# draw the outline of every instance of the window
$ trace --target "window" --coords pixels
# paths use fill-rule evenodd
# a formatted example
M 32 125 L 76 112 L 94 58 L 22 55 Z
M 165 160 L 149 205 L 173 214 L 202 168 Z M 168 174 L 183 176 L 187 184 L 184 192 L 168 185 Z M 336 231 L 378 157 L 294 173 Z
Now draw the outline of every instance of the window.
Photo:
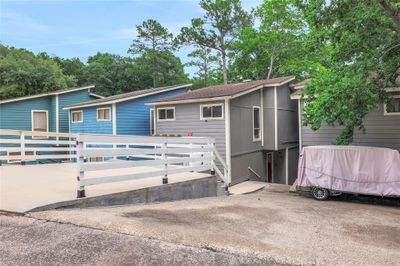
M 73 111 L 71 114 L 72 123 L 78 123 L 83 122 L 83 112 L 81 111 Z
M 167 108 L 159 108 L 157 109 L 158 115 L 158 120 L 160 121 L 171 120 L 175 120 L 175 109 L 174 107 L 171 107 Z
M 111 108 L 98 108 L 97 111 L 97 121 L 110 121 L 111 119 L 110 112 L 111 114 Z
M 32 131 L 48 132 L 48 112 L 45 110 L 32 110 Z
M 391 103 L 384 106 L 385 110 L 384 114 L 387 115 L 400 115 L 400 95 L 398 96 L 394 96 Z
M 222 119 L 223 117 L 223 109 L 222 104 L 218 104 L 214 105 L 201 105 L 200 108 L 200 119 L 204 120 L 213 119 Z
M 253 107 L 253 141 L 257 141 L 261 140 L 260 117 L 260 107 Z

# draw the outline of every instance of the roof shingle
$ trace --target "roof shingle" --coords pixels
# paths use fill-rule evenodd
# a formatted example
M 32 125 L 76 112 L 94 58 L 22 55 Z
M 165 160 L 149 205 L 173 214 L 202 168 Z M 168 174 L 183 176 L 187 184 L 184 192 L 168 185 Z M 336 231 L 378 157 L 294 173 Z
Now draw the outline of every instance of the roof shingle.
M 166 102 L 170 102 L 188 100 L 195 99 L 212 98 L 230 96 L 261 86 L 273 86 L 285 83 L 294 79 L 294 76 L 287 76 L 285 77 L 280 77 L 267 80 L 261 80 L 246 82 L 231 84 L 211 86 L 195 90 L 185 93 L 161 99 L 151 102 L 153 103 Z

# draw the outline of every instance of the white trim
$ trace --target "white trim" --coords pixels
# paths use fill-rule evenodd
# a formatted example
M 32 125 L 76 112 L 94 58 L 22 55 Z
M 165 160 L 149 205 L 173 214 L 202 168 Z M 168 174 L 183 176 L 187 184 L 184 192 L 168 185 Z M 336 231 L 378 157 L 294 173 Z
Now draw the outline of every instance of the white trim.
M 298 117 L 299 133 L 299 152 L 301 152 L 302 146 L 302 116 L 301 101 L 302 100 L 298 99 Z
M 56 131 L 58 134 L 59 130 L 59 99 L 58 95 L 55 95 L 56 99 Z
M 400 87 L 393 87 L 389 88 L 386 88 L 385 91 L 388 92 L 400 92 Z
M 226 96 L 222 96 L 224 97 L 206 98 L 200 98 L 184 100 L 173 101 L 159 102 L 146 103 L 144 104 L 150 106 L 169 105 L 181 104 L 190 103 L 209 102 L 220 101 L 230 99 L 230 97 Z
M 154 136 L 156 133 L 156 115 L 154 107 L 153 109 L 152 107 L 149 111 L 150 119 L 149 128 L 150 136 Z M 152 135 L 152 123 L 153 125 L 153 131 L 154 131 Z
M 67 89 L 63 91 L 53 92 L 44 93 L 30 96 L 27 96 L 10 99 L 0 101 L 0 104 L 8 103 L 13 102 L 31 99 L 49 96 L 62 94 L 69 93 L 81 90 L 93 88 L 96 87 L 93 85 L 89 85 L 91 86 L 79 87 L 80 88 Z
M 261 134 L 261 146 L 264 146 L 264 91 L 262 88 L 260 91 L 260 98 L 261 116 Z
M 396 116 L 400 115 L 400 112 L 387 112 L 387 105 L 388 104 L 384 103 L 384 108 L 383 106 L 384 112 L 384 116 Z M 396 99 L 400 99 L 400 95 L 393 95 L 392 97 Z
M 208 104 L 200 105 L 200 120 L 223 120 L 224 118 L 224 107 L 222 103 L 218 103 L 214 104 Z M 203 107 L 213 107 L 215 106 L 221 106 L 221 117 L 203 117 Z M 212 114 L 212 111 L 211 112 Z
M 174 106 L 170 107 L 166 107 L 156 108 L 156 113 L 157 121 L 161 122 L 166 121 L 175 121 L 176 117 L 175 108 Z M 166 118 L 164 119 L 159 119 L 159 110 L 166 110 L 166 114 L 165 112 Z M 168 119 L 167 116 L 167 110 L 173 110 L 174 117 L 172 118 L 174 119 Z
M 252 89 L 241 92 L 233 95 L 232 98 L 232 99 L 235 98 L 248 94 L 260 89 L 270 87 L 278 87 L 283 85 L 295 79 L 295 77 L 291 77 L 291 78 L 281 82 L 282 83 L 267 84 L 261 85 Z
M 49 121 L 48 110 L 31 110 L 31 131 L 34 132 L 43 132 L 41 131 L 34 131 L 34 119 L 33 119 L 35 111 L 36 112 L 42 112 L 46 113 L 47 122 L 46 125 L 47 128 L 45 132 L 49 132 Z
M 78 111 L 74 111 L 70 112 L 71 116 L 71 123 L 75 124 L 76 123 L 83 123 L 83 110 L 76 110 Z M 82 115 L 81 114 L 82 120 L 80 121 L 74 121 L 73 116 L 74 113 L 81 113 Z
M 112 131 L 113 135 L 116 135 L 117 133 L 117 119 L 116 115 L 117 115 L 116 109 L 116 105 L 114 102 L 112 105 Z
M 96 121 L 99 122 L 104 122 L 111 121 L 111 107 L 103 107 L 101 108 L 96 108 Z M 108 109 L 109 111 L 109 119 L 99 119 L 98 116 L 98 111 L 101 110 L 105 110 Z
M 70 106 L 62 108 L 65 110 L 87 107 L 103 105 L 105 105 L 122 102 L 127 101 L 152 95 L 170 91 L 179 89 L 192 86 L 192 84 L 182 84 L 184 85 L 174 86 L 176 87 L 167 88 L 162 90 L 154 91 L 148 93 L 137 95 L 132 96 L 118 99 L 108 101 L 104 101 L 91 103 L 91 102 L 85 104 Z M 110 97 L 114 97 L 116 96 L 112 96 Z
M 98 94 L 97 94 L 90 92 L 89 91 L 89 95 L 95 97 L 102 99 L 105 98 L 105 97 Z
M 227 176 L 228 182 L 228 186 L 231 182 L 231 176 L 232 178 L 231 169 L 232 169 L 231 164 L 231 141 L 230 122 L 230 104 L 229 99 L 225 99 L 225 104 L 224 108 L 225 114 L 225 132 L 226 152 L 226 161 L 228 168 L 228 178 Z
M 257 109 L 258 109 L 259 115 L 259 120 L 261 120 L 261 107 L 259 106 L 252 106 L 252 136 L 253 142 L 257 142 L 262 141 L 261 126 L 261 121 L 259 121 L 259 129 L 258 127 L 259 133 L 259 138 L 256 139 L 254 135 L 254 129 L 255 131 L 254 122 L 254 110 Z
M 274 134 L 275 139 L 274 144 L 275 150 L 278 150 L 278 111 L 277 102 L 278 104 L 277 97 L 277 87 L 274 87 Z

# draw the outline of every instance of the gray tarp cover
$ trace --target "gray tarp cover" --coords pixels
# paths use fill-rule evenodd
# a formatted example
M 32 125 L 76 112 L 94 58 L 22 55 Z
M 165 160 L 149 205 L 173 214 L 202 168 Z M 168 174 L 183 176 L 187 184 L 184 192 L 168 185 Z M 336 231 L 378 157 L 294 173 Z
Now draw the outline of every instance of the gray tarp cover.
M 400 155 L 399 151 L 386 148 L 365 147 L 355 146 L 335 146 L 312 146 L 303 148 L 300 156 L 298 172 L 298 186 L 309 187 L 316 186 L 338 191 L 364 194 L 388 196 L 400 196 Z

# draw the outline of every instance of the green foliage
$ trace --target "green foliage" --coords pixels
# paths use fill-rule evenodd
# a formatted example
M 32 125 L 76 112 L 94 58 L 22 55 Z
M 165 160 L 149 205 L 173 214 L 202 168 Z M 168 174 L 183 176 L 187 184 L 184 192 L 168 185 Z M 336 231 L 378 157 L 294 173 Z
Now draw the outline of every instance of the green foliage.
M 23 49 L 18 49 L 11 47 L 0 45 L 0 98 L 3 99 L 14 97 L 36 94 L 64 88 L 68 86 L 74 86 L 76 83 L 76 79 L 72 76 L 65 75 L 57 64 L 52 60 L 44 56 L 35 56 L 33 53 Z
M 173 50 L 173 35 L 157 21 L 150 19 L 137 26 L 138 36 L 133 42 L 128 52 L 134 54 L 137 58 L 138 65 L 137 68 L 139 71 L 143 71 L 145 76 L 151 75 L 153 82 L 153 87 L 157 87 L 161 85 L 165 85 L 174 82 L 180 82 L 187 79 L 184 74 L 182 65 L 179 58 L 175 57 L 172 52 Z M 146 79 L 144 76 L 139 79 Z
M 310 125 L 315 131 L 324 123 L 331 125 L 340 125 L 345 128 L 336 140 L 336 144 L 348 144 L 352 142 L 354 129 L 364 129 L 363 120 L 370 110 L 379 107 L 383 101 L 390 101 L 384 89 L 394 85 L 395 73 L 400 66 L 400 32 L 396 28 L 395 20 L 387 14 L 379 2 L 371 0 L 356 1 L 346 0 L 332 0 L 329 4 L 319 1 L 319 7 L 313 6 L 314 10 L 307 10 L 311 13 L 317 10 L 319 15 L 310 20 L 311 36 L 318 37 L 321 46 L 326 46 L 330 52 L 320 56 L 325 56 L 324 62 L 329 62 L 325 66 L 326 71 L 320 71 L 312 75 L 312 82 L 305 90 L 307 104 L 305 108 L 304 123 Z M 396 14 L 400 14 L 398 6 Z
M 232 44 L 238 35 L 240 30 L 251 24 L 251 17 L 242 9 L 240 0 L 201 0 L 200 3 L 201 8 L 206 12 L 203 18 L 197 18 L 193 19 L 190 27 L 183 27 L 176 40 L 180 44 L 193 45 L 199 47 L 205 47 L 217 51 L 221 62 L 224 82 L 226 85 L 228 81 L 227 72 L 227 55 L 228 51 L 232 46 Z
M 193 59 L 185 65 L 189 66 L 193 66 L 198 68 L 198 70 L 195 74 L 196 76 L 193 80 L 194 85 L 194 89 L 198 87 L 206 87 L 210 85 L 218 84 L 222 82 L 221 75 L 218 75 L 220 72 L 218 56 L 214 54 L 210 48 L 202 47 L 201 48 L 194 50 L 187 56 Z

